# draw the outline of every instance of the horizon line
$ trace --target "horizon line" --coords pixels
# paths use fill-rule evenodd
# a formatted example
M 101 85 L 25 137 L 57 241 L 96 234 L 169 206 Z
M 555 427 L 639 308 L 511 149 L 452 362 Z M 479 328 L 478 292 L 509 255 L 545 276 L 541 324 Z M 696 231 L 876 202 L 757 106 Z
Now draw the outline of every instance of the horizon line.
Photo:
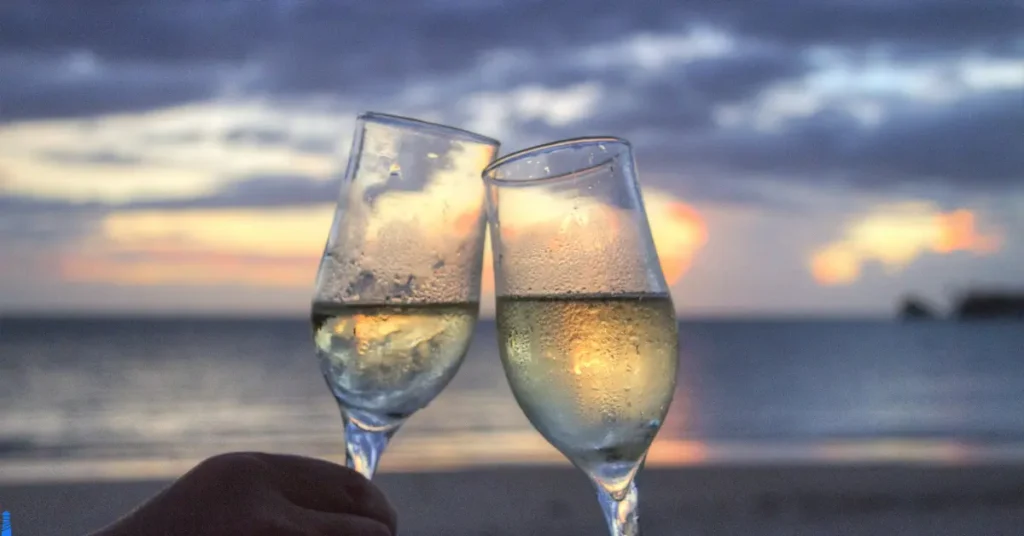
M 235 311 L 196 311 L 88 310 L 11 310 L 0 312 L 0 321 L 7 320 L 61 319 L 80 320 L 94 319 L 99 320 L 183 320 L 187 319 L 206 320 L 307 320 L 310 313 L 258 311 L 253 312 Z M 845 312 L 812 311 L 722 312 L 676 312 L 677 320 L 694 322 L 707 321 L 791 320 L 899 320 L 898 312 L 889 313 L 857 311 Z M 496 317 L 492 314 L 481 314 L 477 321 L 493 321 Z M 940 321 L 948 318 L 941 316 L 934 319 Z

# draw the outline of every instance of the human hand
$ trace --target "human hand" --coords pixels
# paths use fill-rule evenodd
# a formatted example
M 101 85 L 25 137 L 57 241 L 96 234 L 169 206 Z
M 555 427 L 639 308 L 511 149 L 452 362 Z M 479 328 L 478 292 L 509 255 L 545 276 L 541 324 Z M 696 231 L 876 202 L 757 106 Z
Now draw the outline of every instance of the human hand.
M 397 515 L 382 491 L 355 471 L 326 461 L 296 456 L 255 453 L 228 453 L 207 459 L 127 516 L 92 536 L 209 536 L 232 535 L 263 536 L 392 536 L 396 535 Z

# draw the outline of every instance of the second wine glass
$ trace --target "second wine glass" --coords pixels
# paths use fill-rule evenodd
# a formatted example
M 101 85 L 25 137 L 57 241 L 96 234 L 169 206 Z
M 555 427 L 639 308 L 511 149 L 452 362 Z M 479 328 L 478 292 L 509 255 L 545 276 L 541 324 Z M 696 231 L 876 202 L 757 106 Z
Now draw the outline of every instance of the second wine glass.
M 488 191 L 488 209 L 495 266 L 499 344 L 503 365 L 515 398 L 537 431 L 593 480 L 610 530 L 614 536 L 638 535 L 637 496 L 634 478 L 670 406 L 677 374 L 677 327 L 673 306 L 652 239 L 636 177 L 630 144 L 618 138 L 586 138 L 553 143 L 502 157 L 483 172 Z
M 465 130 L 391 115 L 371 113 L 360 115 L 335 216 L 318 272 L 312 310 L 314 338 L 323 375 L 340 408 L 344 420 L 347 464 L 370 479 L 390 438 L 410 415 L 430 403 L 454 376 L 467 351 L 478 313 L 485 226 L 484 188 L 479 179 L 481 170 L 495 158 L 499 142 Z

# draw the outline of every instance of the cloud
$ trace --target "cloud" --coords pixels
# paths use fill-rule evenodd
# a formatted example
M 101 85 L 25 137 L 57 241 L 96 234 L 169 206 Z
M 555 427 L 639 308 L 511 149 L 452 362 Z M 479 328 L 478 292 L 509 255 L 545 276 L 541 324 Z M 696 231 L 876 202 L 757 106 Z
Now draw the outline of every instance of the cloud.
M 1024 118 L 1024 93 L 1023 88 L 960 100 L 937 112 L 922 106 L 909 106 L 863 141 L 858 149 L 843 162 L 848 169 L 860 169 L 865 175 L 872 174 L 880 181 L 885 178 L 946 178 L 967 181 L 1007 182 L 1019 185 L 1024 176 L 1024 137 L 1020 136 Z M 850 159 L 863 162 L 859 167 Z
M 824 43 L 860 44 L 874 42 L 955 47 L 997 44 L 1019 35 L 1020 4 L 1011 0 L 991 0 L 981 5 L 967 1 L 930 0 L 874 1 L 828 0 L 752 0 L 728 2 L 705 0 L 682 3 L 648 0 L 627 4 L 610 0 L 572 1 L 543 6 L 544 16 L 537 16 L 540 3 L 535 0 L 472 3 L 401 0 L 382 5 L 351 1 L 317 3 L 286 0 L 203 2 L 187 1 L 112 3 L 85 6 L 44 0 L 7 6 L 2 13 L 6 30 L 0 41 L 0 48 L 48 50 L 90 48 L 102 55 L 126 59 L 157 59 L 170 62 L 195 59 L 237 61 L 273 51 L 278 45 L 294 43 L 304 52 L 318 51 L 321 56 L 337 55 L 338 51 L 365 50 L 368 43 L 378 44 L 382 53 L 413 49 L 419 55 L 380 68 L 400 71 L 421 61 L 424 70 L 435 71 L 464 60 L 466 51 L 517 46 L 540 50 L 605 41 L 608 37 L 641 28 L 654 31 L 675 29 L 692 20 L 715 22 L 737 32 L 800 46 Z M 585 15 L 586 24 L 564 24 Z
M 216 286 L 273 288 L 277 287 L 298 289 L 311 286 L 316 272 L 316 257 L 300 256 L 226 254 L 215 251 L 200 251 L 182 250 L 170 252 L 144 252 L 109 254 L 80 251 L 73 251 L 58 257 L 57 268 L 60 277 L 68 283 L 100 283 L 118 286 L 158 286 L 171 285 L 209 287 Z
M 103 150 L 92 152 L 77 152 L 62 150 L 52 150 L 42 152 L 40 156 L 42 159 L 67 164 L 107 164 L 131 166 L 138 165 L 144 162 L 143 158 L 137 155 L 129 154 L 108 150 Z
M 908 53 L 925 51 L 929 52 L 965 48 L 1000 47 L 1017 42 L 1020 36 L 1020 22 L 1024 16 L 1024 6 L 1012 0 L 997 0 L 981 4 L 970 1 L 926 0 L 887 1 L 883 0 L 807 0 L 764 2 L 753 1 L 724 3 L 717 18 L 740 33 L 799 46 L 822 45 L 861 46 L 867 43 L 905 48 Z
M 208 65 L 169 65 L 154 63 L 111 62 L 87 50 L 47 54 L 33 52 L 20 55 L 0 53 L 0 123 L 28 119 L 94 116 L 111 113 L 146 110 L 204 99 L 216 94 L 224 79 L 234 71 L 235 67 Z
M 961 251 L 982 255 L 992 254 L 1002 247 L 1003 238 L 998 232 L 984 233 L 978 230 L 977 215 L 969 209 L 958 209 L 944 214 L 928 203 L 918 202 L 879 207 L 849 224 L 840 240 L 825 245 L 812 252 L 808 264 L 811 274 L 818 283 L 825 286 L 848 285 L 861 278 L 863 266 L 869 263 L 879 263 L 889 275 L 899 273 L 923 254 L 943 255 Z
M 821 109 L 806 117 L 785 121 L 777 132 L 767 133 L 744 129 L 723 132 L 689 149 L 710 159 L 729 162 L 737 168 L 765 173 L 789 173 L 807 177 L 830 175 L 860 186 L 881 187 L 895 183 L 932 182 L 958 183 L 966 187 L 1019 186 L 1024 168 L 1024 141 L 1017 135 L 1024 120 L 1024 107 L 1020 106 L 1020 93 L 1009 91 L 963 99 L 941 107 L 904 100 L 892 103 L 889 118 L 876 126 L 865 126 L 846 109 L 839 107 Z
M 204 103 L 163 109 L 142 114 L 121 114 L 92 119 L 70 119 L 13 123 L 0 127 L 0 166 L 7 195 L 112 204 L 175 199 L 192 199 L 207 196 L 233 181 L 260 176 L 299 176 L 328 180 L 344 166 L 336 151 L 351 144 L 353 114 L 350 109 L 334 110 L 313 102 L 251 100 L 228 103 Z M 279 138 L 270 141 L 267 132 Z
M 154 177 L 172 168 L 191 168 L 183 198 L 209 194 L 199 183 L 251 175 L 325 176 L 327 155 L 342 156 L 351 117 L 362 109 L 385 109 L 472 128 L 503 139 L 506 149 L 580 134 L 612 134 L 631 138 L 659 186 L 755 202 L 757 187 L 737 185 L 718 192 L 690 177 L 771 179 L 819 185 L 882 189 L 910 185 L 993 192 L 1016 189 L 1021 182 L 1020 95 L 1024 88 L 1016 54 L 1024 51 L 1019 23 L 1024 9 L 1018 2 L 876 1 L 719 1 L 562 2 L 540 8 L 535 1 L 470 4 L 463 2 L 318 3 L 269 0 L 258 2 L 149 2 L 81 7 L 59 2 L 20 3 L 0 11 L 0 119 L 13 126 L 30 119 L 84 117 L 101 124 L 114 112 L 130 117 L 104 128 L 125 135 L 89 148 L 45 147 L 42 157 L 60 155 L 66 165 L 10 165 L 20 186 L 38 177 L 67 177 L 70 164 L 113 164 L 113 155 L 135 156 L 122 147 L 147 143 L 160 160 L 139 173 Z M 83 166 L 85 176 L 46 191 L 81 193 L 79 185 L 107 176 L 119 186 L 89 186 L 112 196 L 152 187 L 128 186 L 129 176 Z M 331 125 L 313 130 L 316 113 Z M 584 14 L 585 24 L 564 24 Z M 184 118 L 186 128 L 167 127 Z
M 687 66 L 683 73 L 684 80 L 695 92 L 718 101 L 738 101 L 752 97 L 769 85 L 780 80 L 796 77 L 806 72 L 811 66 L 799 55 L 790 54 L 784 49 L 762 47 L 748 49 L 743 53 L 733 54 L 697 61 Z
M 340 189 L 340 181 L 288 175 L 257 175 L 236 178 L 207 194 L 191 197 L 173 197 L 124 202 L 78 202 L 55 198 L 45 198 L 0 194 L 0 244 L 7 247 L 17 245 L 38 249 L 73 246 L 97 233 L 101 227 L 111 222 L 134 221 L 125 219 L 128 215 L 161 214 L 176 222 L 171 216 L 176 213 L 189 213 L 199 210 L 221 210 L 230 215 L 232 210 L 259 210 L 281 211 L 292 208 L 333 207 Z M 209 219 L 209 225 L 230 225 L 228 220 Z
M 329 180 L 293 175 L 255 175 L 233 179 L 218 190 L 207 195 L 185 198 L 133 202 L 117 206 L 120 210 L 233 208 L 254 208 L 300 206 L 335 202 L 338 196 L 341 184 L 340 180 Z
M 353 2 L 268 1 L 203 3 L 179 1 L 77 6 L 45 1 L 14 5 L 0 12 L 0 50 L 7 51 L 0 87 L 11 118 L 92 114 L 175 104 L 195 99 L 236 94 L 357 94 L 366 102 L 383 102 L 426 78 L 459 78 L 479 71 L 478 89 L 491 90 L 511 82 L 568 85 L 599 77 L 623 78 L 639 71 L 678 71 L 672 67 L 716 56 L 746 44 L 795 61 L 809 48 L 837 48 L 863 54 L 870 49 L 888 50 L 899 56 L 941 55 L 998 50 L 1019 46 L 1021 5 L 1008 1 L 985 3 L 908 0 L 900 2 L 803 1 L 677 2 L 645 0 L 638 3 L 569 1 L 544 6 L 544 17 L 538 17 L 536 1 L 517 1 L 477 6 L 451 3 L 391 2 L 382 6 Z M 766 63 L 743 64 L 743 57 L 724 59 L 735 83 L 713 87 L 727 93 L 755 83 Z M 723 68 L 708 63 L 693 70 L 699 79 L 702 71 L 717 72 Z M 563 24 L 585 14 L 586 24 Z
M 15 249 L 40 249 L 72 243 L 94 232 L 106 209 L 99 203 L 73 203 L 59 199 L 44 199 L 0 194 L 0 250 L 6 260 L 19 256 Z
M 102 204 L 93 202 L 81 203 L 70 202 L 60 198 L 42 198 L 14 195 L 0 195 L 0 214 L 7 215 L 19 215 L 51 211 L 56 212 L 74 210 L 85 210 L 103 208 Z
M 36 254 L 44 253 L 46 266 L 55 271 L 54 277 L 65 284 L 103 284 L 119 286 L 258 286 L 301 289 L 310 287 L 335 208 L 336 188 L 326 188 L 327 182 L 304 177 L 247 177 L 203 198 L 115 204 L 76 205 L 66 202 L 0 197 L 0 209 L 16 217 L 11 220 L 25 222 L 25 216 L 40 215 L 59 230 L 74 230 L 74 239 L 42 243 L 29 241 Z M 648 217 L 665 276 L 670 284 L 680 281 L 708 239 L 708 228 L 699 210 L 660 190 L 646 189 L 645 196 Z M 492 288 L 493 276 L 489 271 L 485 276 L 485 288 Z M 83 207 L 82 211 L 70 210 L 75 206 Z M 82 226 L 86 216 L 91 224 Z M 0 217 L 1 232 L 5 218 Z
M 333 204 L 322 203 L 300 207 L 231 208 L 224 206 L 213 208 L 140 208 L 112 210 L 104 216 L 87 242 L 89 247 L 74 245 L 59 250 L 54 261 L 60 281 L 75 284 L 104 284 L 120 286 L 160 286 L 164 285 L 302 288 L 311 288 L 316 271 L 317 261 L 329 228 Z

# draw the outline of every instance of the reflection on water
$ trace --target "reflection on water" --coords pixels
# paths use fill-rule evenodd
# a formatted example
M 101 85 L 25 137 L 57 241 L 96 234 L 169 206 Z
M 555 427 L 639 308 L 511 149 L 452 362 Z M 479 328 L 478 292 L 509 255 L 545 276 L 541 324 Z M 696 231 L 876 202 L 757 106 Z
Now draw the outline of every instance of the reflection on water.
M 682 324 L 680 378 L 674 406 L 649 455 L 648 466 L 720 463 L 920 461 L 947 463 L 1024 459 L 1024 359 L 1024 333 L 1019 324 L 758 323 L 722 322 Z M 344 460 L 340 418 L 317 367 L 307 326 L 302 321 L 216 321 L 0 320 L 0 481 L 167 477 L 181 473 L 203 457 L 231 449 L 290 452 Z M 493 323 L 481 323 L 465 365 L 448 389 L 431 406 L 414 416 L 392 443 L 381 466 L 384 471 L 409 471 L 513 463 L 568 463 L 533 430 L 513 400 L 498 360 Z

